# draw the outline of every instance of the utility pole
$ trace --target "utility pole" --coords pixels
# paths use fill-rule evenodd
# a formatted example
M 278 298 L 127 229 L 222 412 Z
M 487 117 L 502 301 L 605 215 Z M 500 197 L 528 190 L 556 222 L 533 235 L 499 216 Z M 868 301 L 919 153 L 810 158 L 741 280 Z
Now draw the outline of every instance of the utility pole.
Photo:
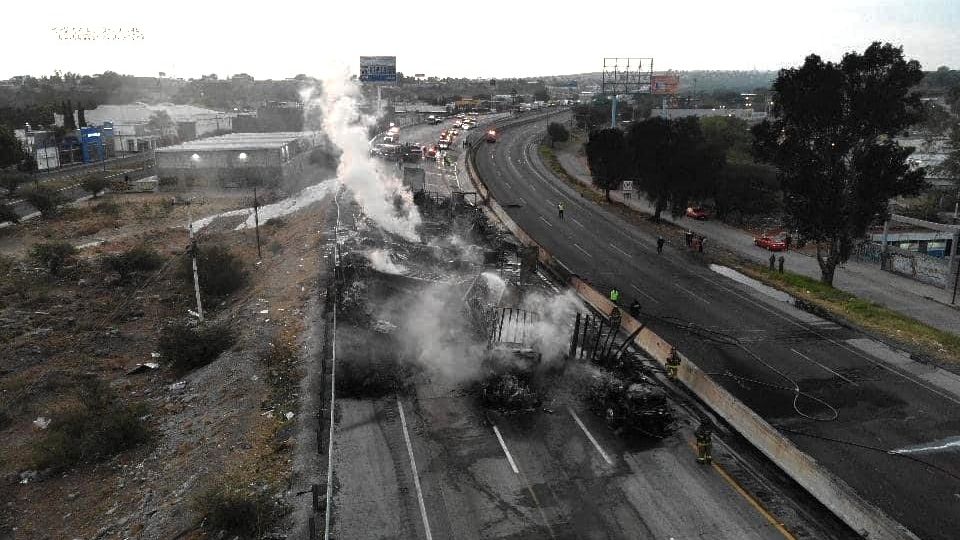
M 200 322 L 203 322 L 203 314 L 198 276 L 197 253 L 198 250 L 192 227 L 192 209 L 188 214 L 189 223 L 188 224 L 190 246 L 189 248 L 192 260 L 192 271 L 197 307 L 198 318 Z
M 256 240 L 257 246 L 258 260 L 262 260 L 261 244 L 259 232 L 258 202 L 257 189 L 256 184 L 254 187 L 254 206 L 255 228 Z

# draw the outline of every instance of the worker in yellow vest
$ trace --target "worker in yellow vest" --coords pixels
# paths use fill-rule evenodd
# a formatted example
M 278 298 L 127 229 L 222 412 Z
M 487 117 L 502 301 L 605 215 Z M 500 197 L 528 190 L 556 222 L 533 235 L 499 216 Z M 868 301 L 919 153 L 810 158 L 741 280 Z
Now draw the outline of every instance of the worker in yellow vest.
M 620 297 L 620 293 L 616 288 L 612 288 L 610 292 L 609 297 L 610 301 L 615 304 L 619 304 Z

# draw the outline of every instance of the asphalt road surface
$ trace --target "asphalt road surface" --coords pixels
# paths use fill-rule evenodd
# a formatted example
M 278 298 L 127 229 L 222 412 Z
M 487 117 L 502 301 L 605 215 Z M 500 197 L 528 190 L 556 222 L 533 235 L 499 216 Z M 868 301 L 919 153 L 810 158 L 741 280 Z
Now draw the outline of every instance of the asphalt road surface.
M 690 414 L 678 409 L 681 425 L 677 432 L 663 441 L 638 448 L 619 439 L 574 396 L 554 396 L 545 410 L 521 415 L 500 415 L 485 411 L 458 386 L 428 379 L 419 382 L 413 395 L 372 400 L 338 399 L 333 449 L 334 494 L 331 538 L 370 539 L 380 538 L 617 539 L 791 539 L 781 524 L 721 469 L 696 463 L 692 430 L 697 425 Z M 803 521 L 809 538 L 847 537 L 821 533 L 818 517 L 807 516 L 805 508 L 787 507 L 795 522 Z M 736 466 L 736 458 L 720 447 L 714 452 L 719 462 Z M 353 212 L 344 213 L 342 231 L 358 230 Z M 338 328 L 338 343 L 348 343 L 355 329 Z M 420 131 L 424 139 L 443 128 L 434 126 Z M 385 320 L 398 319 L 384 312 Z M 446 176 L 446 189 L 454 188 Z
M 774 295 L 730 279 L 707 266 L 699 255 L 670 245 L 658 256 L 655 238 L 591 203 L 554 176 L 540 161 L 536 144 L 550 119 L 501 131 L 501 140 L 478 149 L 477 167 L 494 197 L 523 229 L 570 268 L 604 292 L 615 286 L 622 292 L 625 304 L 637 298 L 645 309 L 640 318 L 771 423 L 786 433 L 797 445 L 923 539 L 956 539 L 960 526 L 960 396 L 955 379 L 913 362 L 866 336 L 799 310 Z M 565 203 L 564 219 L 558 217 L 557 202 Z M 740 346 L 722 343 L 729 336 L 739 340 Z M 908 364 L 903 370 L 893 364 Z

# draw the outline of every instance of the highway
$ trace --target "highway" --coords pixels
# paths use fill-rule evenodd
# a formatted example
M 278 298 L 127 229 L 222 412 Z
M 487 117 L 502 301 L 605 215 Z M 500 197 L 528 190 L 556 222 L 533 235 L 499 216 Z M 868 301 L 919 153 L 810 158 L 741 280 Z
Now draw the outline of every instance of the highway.
M 661 256 L 656 253 L 655 237 L 590 202 L 554 176 L 538 157 L 537 144 L 549 120 L 501 130 L 501 141 L 479 147 L 476 164 L 492 195 L 525 231 L 573 271 L 604 292 L 616 286 L 627 304 L 636 297 L 645 308 L 641 319 L 772 424 L 788 435 L 797 445 L 923 539 L 955 539 L 960 528 L 960 457 L 956 443 L 960 428 L 960 393 L 955 379 L 943 379 L 925 366 L 896 367 L 904 358 L 868 336 L 797 309 L 783 299 L 727 277 L 709 267 L 703 258 L 680 247 L 668 246 Z M 562 200 L 566 216 L 559 220 L 556 207 Z M 728 343 L 731 336 L 739 345 Z
M 692 443 L 695 417 L 678 404 L 679 431 L 661 442 L 639 445 L 623 442 L 586 408 L 572 390 L 557 391 L 540 411 L 517 415 L 502 415 L 481 409 L 460 383 L 428 372 L 410 394 L 376 399 L 337 399 L 332 461 L 335 490 L 330 538 L 521 539 L 768 539 L 795 538 L 780 522 L 816 538 L 845 538 L 831 518 L 771 493 L 767 504 L 761 504 L 741 488 L 723 468 L 697 464 Z M 337 328 L 338 358 L 345 363 L 358 345 L 369 341 L 361 329 L 345 325 Z M 432 141 L 449 124 L 403 129 L 403 140 Z M 402 324 L 403 312 L 390 312 L 412 301 L 381 300 L 383 307 L 375 317 Z M 346 211 L 343 220 L 344 237 L 360 238 L 357 211 Z M 720 446 L 715 453 L 718 463 L 740 468 L 739 458 Z M 435 185 L 441 192 L 456 189 L 456 177 L 443 172 Z

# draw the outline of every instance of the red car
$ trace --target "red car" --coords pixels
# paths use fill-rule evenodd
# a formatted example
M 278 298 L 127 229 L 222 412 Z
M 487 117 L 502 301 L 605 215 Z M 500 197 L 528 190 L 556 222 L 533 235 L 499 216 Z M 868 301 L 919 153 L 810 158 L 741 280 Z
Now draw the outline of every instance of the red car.
M 438 148 L 435 144 L 434 146 L 429 147 L 425 149 L 424 155 L 428 158 L 435 158 L 437 154 L 438 150 Z
M 686 217 L 691 218 L 697 220 L 707 220 L 709 216 L 706 210 L 702 208 L 698 207 L 688 207 L 685 213 Z
M 786 250 L 786 242 L 769 236 L 764 235 L 759 237 L 755 237 L 754 242 L 757 246 L 767 250 L 777 252 Z

